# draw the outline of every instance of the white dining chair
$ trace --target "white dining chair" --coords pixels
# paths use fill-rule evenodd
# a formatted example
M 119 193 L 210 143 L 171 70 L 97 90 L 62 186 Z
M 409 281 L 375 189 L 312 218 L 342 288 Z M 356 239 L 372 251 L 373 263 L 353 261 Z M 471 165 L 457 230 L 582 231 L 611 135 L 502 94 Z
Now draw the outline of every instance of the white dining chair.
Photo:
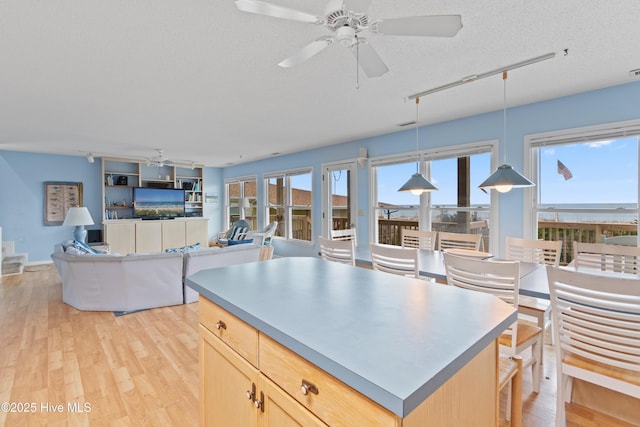
M 558 266 L 560 259 L 562 244 L 561 240 L 554 241 L 546 240 L 540 240 L 526 239 L 506 236 L 506 244 L 505 255 L 507 259 L 542 264 Z
M 319 235 L 320 254 L 321 258 L 330 261 L 342 263 L 344 264 L 355 265 L 355 249 L 353 240 L 337 240 L 327 239 Z
M 350 240 L 354 241 L 354 246 L 357 246 L 357 234 L 355 228 L 348 228 L 350 229 L 334 230 L 330 230 L 330 235 L 332 240 Z
M 445 252 L 444 256 L 447 279 L 448 284 L 465 289 L 487 293 L 497 297 L 517 308 L 519 299 L 519 286 L 520 274 L 518 261 L 501 261 L 487 260 L 459 256 Z M 534 391 L 538 393 L 540 389 L 542 341 L 542 329 L 527 323 L 517 321 L 502 334 L 499 340 L 502 350 L 512 355 L 519 355 L 523 357 L 523 368 L 531 367 Z
M 437 246 L 438 250 L 444 250 L 452 248 L 461 249 L 466 249 L 479 251 L 482 237 L 481 234 L 454 233 L 450 232 L 438 232 L 438 242 Z
M 437 236 L 437 231 L 423 231 L 407 229 L 402 228 L 402 247 L 407 248 L 414 248 L 426 250 L 435 250 L 436 246 Z
M 375 244 L 371 244 L 370 249 L 372 268 L 375 270 L 410 277 L 420 278 L 419 273 L 418 254 L 417 249 L 411 248 L 404 248 L 396 246 Z
M 526 239 L 507 236 L 506 241 L 505 258 L 509 260 L 514 260 L 532 263 L 558 266 L 559 264 L 562 246 L 562 240 L 553 241 Z M 555 342 L 554 339 L 551 312 L 551 306 L 549 301 L 529 296 L 521 296 L 518 307 L 518 311 L 523 315 L 535 318 L 539 327 L 550 331 L 550 338 L 552 346 Z
M 571 263 L 577 270 L 587 269 L 635 274 L 640 273 L 640 247 L 634 246 L 612 245 L 596 243 L 573 242 L 573 259 Z
M 572 384 L 574 378 L 588 382 L 640 399 L 640 280 L 621 275 L 603 277 L 593 273 L 547 266 L 547 272 L 556 338 L 557 381 L 556 426 L 563 426 L 565 422 L 565 402 L 571 402 Z

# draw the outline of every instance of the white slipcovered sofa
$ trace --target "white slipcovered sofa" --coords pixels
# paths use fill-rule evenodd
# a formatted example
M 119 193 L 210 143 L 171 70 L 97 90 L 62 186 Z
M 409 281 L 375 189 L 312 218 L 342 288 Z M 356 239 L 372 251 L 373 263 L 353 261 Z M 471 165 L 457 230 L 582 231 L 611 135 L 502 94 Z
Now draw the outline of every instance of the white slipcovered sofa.
M 184 275 L 183 279 L 204 269 L 220 267 L 228 265 L 259 261 L 261 246 L 254 244 L 241 244 L 222 248 L 214 247 L 184 253 Z M 184 303 L 190 303 L 198 301 L 199 293 L 186 285 L 184 288 Z
M 127 256 L 117 255 L 92 254 L 76 255 L 56 250 L 51 256 L 61 278 L 63 302 L 81 310 L 106 311 L 129 311 L 181 304 L 183 303 L 183 257 L 182 253 L 132 254 Z
M 262 246 L 251 244 L 243 244 L 222 248 L 213 247 L 182 252 L 119 255 L 83 253 L 58 247 L 51 257 L 58 271 L 62 285 L 62 296 L 64 302 L 80 310 L 95 311 L 130 311 L 195 302 L 198 298 L 198 293 L 184 284 L 187 276 L 203 269 L 247 262 L 259 261 Z

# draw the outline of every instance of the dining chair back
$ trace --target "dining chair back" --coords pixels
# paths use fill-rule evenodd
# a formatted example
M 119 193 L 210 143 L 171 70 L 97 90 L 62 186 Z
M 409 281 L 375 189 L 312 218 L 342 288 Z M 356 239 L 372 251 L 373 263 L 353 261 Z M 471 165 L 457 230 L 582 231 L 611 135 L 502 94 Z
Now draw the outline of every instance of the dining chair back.
M 554 241 L 526 239 L 507 236 L 505 255 L 506 259 L 532 263 L 559 266 L 562 244 L 562 240 Z M 551 306 L 548 300 L 527 296 L 523 296 L 520 300 L 518 308 L 519 314 L 535 318 L 538 326 L 545 330 L 551 330 L 550 336 L 551 344 L 555 344 L 553 330 L 553 324 L 551 316 Z M 541 365 L 543 361 L 541 358 Z
M 434 250 L 436 247 L 437 231 L 423 231 L 407 229 L 402 228 L 402 247 L 407 248 L 414 248 L 428 250 Z
M 330 235 L 332 240 L 350 240 L 354 241 L 354 246 L 357 246 L 357 234 L 355 228 L 348 228 L 350 229 L 334 230 L 330 230 Z
M 376 270 L 399 275 L 420 278 L 419 273 L 418 254 L 417 249 L 411 248 L 404 248 L 396 246 L 387 245 L 371 244 L 370 247 L 371 260 L 373 269 Z
M 572 264 L 577 270 L 586 269 L 620 272 L 634 274 L 638 274 L 640 267 L 640 247 L 617 245 L 611 245 L 596 243 L 590 243 L 574 242 L 573 246 L 574 252 L 574 257 Z
M 527 239 L 506 236 L 506 258 L 510 260 L 514 260 L 534 263 L 558 266 L 559 264 L 562 245 L 562 240 L 555 241 Z
M 438 244 L 437 246 L 438 250 L 444 250 L 452 248 L 473 250 L 478 251 L 480 247 L 482 236 L 481 234 L 470 234 L 446 232 L 438 232 Z
M 459 256 L 445 252 L 444 256 L 447 280 L 448 284 L 465 289 L 492 294 L 517 308 L 519 299 L 520 266 L 518 261 L 499 261 Z M 501 335 L 499 342 L 509 355 L 521 355 L 523 359 L 523 367 L 531 366 L 534 392 L 539 392 L 541 369 L 542 337 L 541 328 L 517 320 Z M 522 354 L 526 352 L 530 355 Z
M 547 272 L 553 316 L 555 321 L 557 373 L 556 425 L 563 425 L 565 418 L 565 402 L 570 402 L 573 379 L 577 378 L 640 399 L 640 283 L 638 279 L 621 276 L 604 278 L 596 274 L 548 266 Z
M 354 240 L 335 240 L 327 239 L 319 235 L 320 252 L 321 258 L 330 261 L 346 264 L 355 265 L 355 259 Z

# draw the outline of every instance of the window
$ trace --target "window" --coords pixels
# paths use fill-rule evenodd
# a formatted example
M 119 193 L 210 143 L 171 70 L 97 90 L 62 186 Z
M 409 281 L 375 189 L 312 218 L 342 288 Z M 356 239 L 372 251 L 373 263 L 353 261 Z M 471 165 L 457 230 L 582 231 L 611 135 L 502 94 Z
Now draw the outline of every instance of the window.
M 401 193 L 397 191 L 416 170 L 415 156 L 405 156 L 372 160 L 372 187 L 375 191 L 374 204 L 374 241 L 386 244 L 401 245 L 401 230 L 405 228 L 468 233 L 483 233 L 483 248 L 489 251 L 489 218 L 492 196 L 476 187 L 491 173 L 491 154 L 495 144 L 478 143 L 443 151 L 421 153 L 420 171 L 440 190 L 417 197 L 408 193 Z
M 356 184 L 357 168 L 355 160 L 347 162 L 340 162 L 328 164 L 323 164 L 322 168 L 323 172 L 323 235 L 329 236 L 331 230 L 342 230 L 356 227 L 356 200 L 357 188 Z
M 269 222 L 278 221 L 278 226 L 275 235 L 288 239 L 307 241 L 312 241 L 312 202 L 313 198 L 312 187 L 312 174 L 310 169 L 264 175 L 265 180 L 267 199 L 266 212 Z
M 257 218 L 256 180 L 255 175 L 254 177 L 242 177 L 225 180 L 226 194 L 225 206 L 226 218 L 227 223 L 225 228 L 229 228 L 232 224 L 240 219 L 244 219 L 249 222 L 252 230 L 258 229 Z
M 605 242 L 612 237 L 638 234 L 638 166 L 640 122 L 635 121 L 526 137 L 528 157 L 527 162 L 531 170 L 529 174 L 537 185 L 527 199 L 532 217 L 527 219 L 531 225 L 531 235 L 546 240 L 563 240 L 563 248 L 560 262 L 565 265 L 571 261 L 574 241 L 596 243 Z

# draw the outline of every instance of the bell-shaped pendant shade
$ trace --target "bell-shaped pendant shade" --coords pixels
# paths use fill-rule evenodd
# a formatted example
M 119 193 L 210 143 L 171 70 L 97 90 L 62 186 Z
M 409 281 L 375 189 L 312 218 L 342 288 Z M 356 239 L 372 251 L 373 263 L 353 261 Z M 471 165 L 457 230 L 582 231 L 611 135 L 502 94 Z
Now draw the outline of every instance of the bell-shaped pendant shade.
M 401 192 L 410 192 L 415 195 L 419 195 L 425 192 L 437 191 L 438 189 L 421 174 L 419 173 L 414 173 L 410 178 L 401 188 L 396 191 Z
M 503 164 L 496 169 L 496 171 L 481 184 L 478 187 L 482 189 L 494 189 L 500 192 L 505 193 L 509 191 L 513 188 L 519 188 L 535 186 L 534 183 L 516 171 L 509 164 Z M 505 144 L 505 161 L 506 159 L 507 122 L 506 111 L 507 113 L 506 92 L 507 71 L 503 71 L 502 75 L 503 81 L 503 138 L 502 143 Z
M 517 172 L 510 165 L 504 164 L 499 166 L 495 172 L 482 183 L 478 187 L 485 189 L 494 189 L 500 192 L 507 192 L 514 188 L 518 188 L 534 186 L 535 184 L 525 177 Z

